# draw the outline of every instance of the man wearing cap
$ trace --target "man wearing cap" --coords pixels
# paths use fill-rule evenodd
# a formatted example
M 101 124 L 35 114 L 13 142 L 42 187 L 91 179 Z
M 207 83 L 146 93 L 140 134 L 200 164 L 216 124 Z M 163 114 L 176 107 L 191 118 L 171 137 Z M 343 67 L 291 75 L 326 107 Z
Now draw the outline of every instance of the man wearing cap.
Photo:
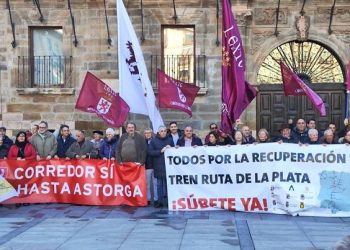
M 288 124 L 282 124 L 279 131 L 280 132 L 280 136 L 278 136 L 273 140 L 276 142 L 282 143 L 280 142 L 287 143 L 297 143 L 297 141 L 291 134 L 291 130 Z
M 57 149 L 57 141 L 55 137 L 52 133 L 48 131 L 48 125 L 46 121 L 41 121 L 39 124 L 39 128 L 38 133 L 34 134 L 31 139 L 31 142 L 37 152 L 37 160 L 39 160 L 43 158 L 49 160 L 54 156 L 56 155 Z
M 136 126 L 133 122 L 128 122 L 126 126 L 126 132 L 121 137 L 116 149 L 116 159 L 118 163 L 129 162 L 134 162 L 140 165 L 144 165 L 146 161 L 147 153 L 147 145 L 145 140 L 143 136 L 136 132 Z
M 0 137 L 2 138 L 3 144 L 4 145 L 5 145 L 9 147 L 13 144 L 13 142 L 6 134 L 6 128 L 2 126 L 1 128 L 0 126 Z
M 93 139 L 91 139 L 92 144 L 93 142 L 94 147 L 97 151 L 98 153 L 101 147 L 101 145 L 103 141 L 103 132 L 99 130 L 95 130 L 94 132 L 93 130 Z

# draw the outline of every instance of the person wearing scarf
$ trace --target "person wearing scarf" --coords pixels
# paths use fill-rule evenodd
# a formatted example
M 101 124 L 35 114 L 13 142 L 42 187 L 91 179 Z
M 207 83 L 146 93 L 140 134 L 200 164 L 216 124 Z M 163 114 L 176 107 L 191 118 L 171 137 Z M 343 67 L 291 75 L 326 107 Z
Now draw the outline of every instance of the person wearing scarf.
M 36 151 L 32 144 L 27 140 L 26 133 L 22 131 L 21 131 L 16 135 L 16 139 L 15 142 L 10 148 L 8 154 L 8 159 L 17 160 L 31 160 L 36 159 L 37 152 Z

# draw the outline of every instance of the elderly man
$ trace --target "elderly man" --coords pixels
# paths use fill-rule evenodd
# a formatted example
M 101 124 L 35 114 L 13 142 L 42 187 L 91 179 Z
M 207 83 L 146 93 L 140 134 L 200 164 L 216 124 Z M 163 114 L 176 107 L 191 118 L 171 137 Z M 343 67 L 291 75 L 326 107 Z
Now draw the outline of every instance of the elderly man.
M 333 132 L 332 129 L 328 129 L 324 131 L 324 135 L 323 136 L 320 140 L 321 144 L 338 144 L 338 141 Z
M 39 128 L 38 133 L 34 134 L 31 138 L 31 142 L 37 152 L 37 160 L 44 159 L 50 160 L 50 159 L 56 155 L 57 149 L 57 141 L 55 137 L 52 133 L 48 131 L 48 123 L 45 121 L 41 121 L 39 124 Z
M 280 142 L 287 143 L 297 143 L 297 142 L 293 137 L 291 134 L 291 130 L 288 124 L 282 124 L 282 125 L 279 131 L 280 131 L 280 136 L 278 136 L 273 140 L 276 142 L 282 143 Z
M 256 140 L 251 134 L 250 128 L 246 125 L 244 125 L 243 127 L 242 125 L 241 131 L 243 135 L 243 142 L 246 144 L 252 144 L 252 143 L 256 142 Z
M 151 140 L 148 149 L 148 154 L 152 157 L 154 166 L 154 175 L 157 180 L 157 184 L 158 196 L 159 202 L 155 201 L 155 207 L 157 208 L 163 206 L 163 201 L 162 201 L 166 194 L 166 175 L 165 162 L 164 153 L 167 148 L 174 147 L 173 140 L 169 137 L 167 137 L 167 131 L 165 126 L 159 127 L 157 136 Z M 186 128 L 185 133 L 186 135 Z
M 85 139 L 85 135 L 83 131 L 77 129 L 76 134 L 77 141 L 72 144 L 68 149 L 65 155 L 71 159 L 76 159 L 93 158 L 97 158 L 98 154 L 97 149 L 95 149 L 93 143 Z
M 178 146 L 183 147 L 187 147 L 191 146 L 195 147 L 198 146 L 202 146 L 203 144 L 200 138 L 199 138 L 194 134 L 193 133 L 193 128 L 190 126 L 186 126 L 184 132 L 184 136 L 183 136 L 178 140 L 177 145 Z
M 118 163 L 129 162 L 134 162 L 140 165 L 144 165 L 146 161 L 147 151 L 147 145 L 144 137 L 136 132 L 136 127 L 135 123 L 128 122 L 126 126 L 126 132 L 121 137 L 116 149 L 116 159 Z
M 303 144 L 308 142 L 308 129 L 306 126 L 305 120 L 303 119 L 298 119 L 296 125 L 292 130 L 292 135 L 298 142 L 303 143 Z

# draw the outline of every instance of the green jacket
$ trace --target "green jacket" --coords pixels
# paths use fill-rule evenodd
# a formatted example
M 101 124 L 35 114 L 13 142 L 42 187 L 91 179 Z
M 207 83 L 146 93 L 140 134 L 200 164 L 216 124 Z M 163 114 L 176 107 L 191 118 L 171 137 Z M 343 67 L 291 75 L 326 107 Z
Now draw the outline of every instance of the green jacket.
M 43 139 L 38 133 L 32 136 L 31 141 L 32 144 L 36 150 L 38 155 L 43 158 L 48 156 L 49 155 L 53 157 L 56 154 L 57 150 L 57 141 L 54 135 L 48 131 L 46 131 Z

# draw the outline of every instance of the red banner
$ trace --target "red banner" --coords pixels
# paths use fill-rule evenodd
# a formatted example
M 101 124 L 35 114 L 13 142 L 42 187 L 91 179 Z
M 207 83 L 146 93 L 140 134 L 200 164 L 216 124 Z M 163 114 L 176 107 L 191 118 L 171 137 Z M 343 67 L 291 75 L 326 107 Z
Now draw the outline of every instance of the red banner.
M 15 197 L 2 202 L 7 204 L 22 203 L 69 203 L 87 205 L 116 205 L 147 206 L 147 192 L 145 172 L 144 166 L 139 166 L 133 163 L 124 163 L 120 165 L 115 161 L 93 160 L 53 160 L 33 161 L 0 160 L 0 173 L 15 189 L 18 193 L 20 197 Z

